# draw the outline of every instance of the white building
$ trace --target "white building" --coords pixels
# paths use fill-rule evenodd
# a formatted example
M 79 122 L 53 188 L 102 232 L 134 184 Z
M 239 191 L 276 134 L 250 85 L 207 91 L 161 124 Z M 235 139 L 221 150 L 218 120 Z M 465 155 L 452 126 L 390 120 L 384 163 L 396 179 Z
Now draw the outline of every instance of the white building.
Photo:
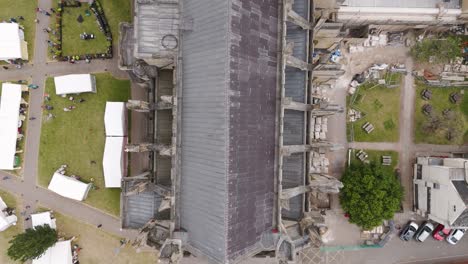
M 421 0 L 417 1 L 399 0 L 343 0 L 339 8 L 337 14 L 337 21 L 346 23 L 346 25 L 392 24 L 404 24 L 419 25 L 423 26 L 428 25 L 442 25 L 461 24 L 459 18 L 462 14 L 462 9 L 460 4 L 460 0 L 449 0 L 445 1 L 439 0 Z
M 124 102 L 107 102 L 106 105 L 104 118 L 106 135 L 108 137 L 122 137 L 127 135 L 126 122 L 126 110 Z
M 121 188 L 121 180 L 124 176 L 126 171 L 126 156 L 124 150 L 124 146 L 126 142 L 126 137 L 106 137 L 105 147 L 103 157 L 103 170 L 106 188 Z
M 414 207 L 417 213 L 445 226 L 453 228 L 468 228 L 468 159 L 450 158 L 418 157 L 417 162 L 414 166 Z
M 16 225 L 17 219 L 16 215 L 8 215 L 8 213 L 4 210 L 8 207 L 0 196 L 0 231 L 3 231 L 9 228 L 10 226 L 15 225 Z
M 26 41 L 24 39 L 24 33 L 17 23 L 0 23 L 0 60 L 11 60 L 19 59 L 28 60 L 28 56 L 27 45 Z
M 79 201 L 83 201 L 87 196 L 92 184 L 87 184 L 80 181 L 74 178 L 67 176 L 61 174 L 57 172 L 55 172 L 49 184 L 48 189 L 64 197 L 72 199 Z
M 88 74 L 72 74 L 68 75 L 54 77 L 54 80 L 56 92 L 57 95 L 76 94 L 89 92 L 96 93 L 96 83 L 95 76 Z
M 0 101 L 0 170 L 13 170 L 15 161 L 16 147 L 18 135 L 19 115 L 19 111 L 22 98 L 22 85 L 7 83 L 2 83 L 2 91 Z
M 31 214 L 32 227 L 35 228 L 33 227 L 44 225 L 49 225 L 51 228 L 56 229 L 56 219 L 53 219 L 51 213 L 49 212 L 43 212 L 41 213 Z
M 126 154 L 124 151 L 124 147 L 127 142 L 126 110 L 124 102 L 107 102 L 106 105 L 104 120 L 105 123 L 106 139 L 103 157 L 103 170 L 106 188 L 121 188 L 121 178 L 126 176 L 127 161 Z
M 33 260 L 31 264 L 72 264 L 72 256 L 71 243 L 70 239 L 65 241 L 60 241 L 56 242 L 53 246 L 47 249 L 45 253 L 38 258 Z M 51 228 L 56 229 L 56 223 L 54 218 L 53 220 L 50 212 L 42 212 L 44 213 L 33 214 L 31 215 L 32 225 L 33 228 L 46 224 L 50 226 Z

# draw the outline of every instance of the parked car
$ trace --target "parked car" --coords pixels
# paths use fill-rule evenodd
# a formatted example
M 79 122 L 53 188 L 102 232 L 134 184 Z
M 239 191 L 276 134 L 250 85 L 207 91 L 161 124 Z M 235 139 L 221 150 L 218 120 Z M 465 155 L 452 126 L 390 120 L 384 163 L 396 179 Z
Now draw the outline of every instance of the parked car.
M 447 242 L 453 245 L 457 244 L 460 239 L 464 236 L 465 230 L 461 229 L 453 229 L 449 234 L 446 239 Z
M 425 222 L 419 229 L 415 235 L 415 237 L 416 241 L 423 242 L 430 236 L 434 229 L 434 225 L 429 222 Z
M 419 226 L 414 222 L 412 221 L 401 231 L 400 235 L 400 239 L 404 241 L 408 241 L 411 240 L 418 229 Z
M 440 241 L 444 240 L 447 237 L 451 230 L 447 228 L 445 228 L 445 226 L 441 224 L 438 224 L 433 233 L 433 238 Z

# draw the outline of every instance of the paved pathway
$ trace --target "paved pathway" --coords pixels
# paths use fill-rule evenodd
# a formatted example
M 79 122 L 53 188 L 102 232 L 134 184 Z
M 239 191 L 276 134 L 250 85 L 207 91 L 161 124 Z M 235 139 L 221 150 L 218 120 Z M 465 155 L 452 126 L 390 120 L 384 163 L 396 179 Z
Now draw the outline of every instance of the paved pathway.
M 28 128 L 26 132 L 26 137 L 23 178 L 12 176 L 7 180 L 0 180 L 0 188 L 16 194 L 23 199 L 22 204 L 31 206 L 27 214 L 34 212 L 37 205 L 44 206 L 68 215 L 85 222 L 95 225 L 102 224 L 103 229 L 116 235 L 131 238 L 135 237 L 136 232 L 129 230 L 122 231 L 120 219 L 83 203 L 62 197 L 41 187 L 37 186 L 37 174 L 41 124 L 40 118 L 28 122 Z M 49 17 L 40 14 L 36 15 L 40 22 L 36 27 L 34 59 L 30 65 L 26 65 L 21 69 L 0 70 L 0 81 L 13 81 L 23 79 L 31 79 L 32 83 L 37 84 L 41 87 L 30 92 L 29 112 L 30 116 L 41 117 L 42 111 L 43 95 L 47 76 L 52 76 L 75 73 L 110 72 L 115 78 L 129 78 L 126 73 L 118 69 L 118 59 L 116 55 L 113 60 L 95 60 L 88 64 L 81 62 L 77 64 L 72 64 L 65 62 L 47 62 L 47 43 L 48 35 L 41 30 L 49 25 Z M 38 2 L 39 7 L 48 10 L 52 5 L 52 0 L 42 0 Z M 9 175 L 5 172 L 0 171 L 0 179 Z M 25 223 L 26 228 L 31 223 Z M 115 47 L 115 54 L 117 54 L 117 47 Z

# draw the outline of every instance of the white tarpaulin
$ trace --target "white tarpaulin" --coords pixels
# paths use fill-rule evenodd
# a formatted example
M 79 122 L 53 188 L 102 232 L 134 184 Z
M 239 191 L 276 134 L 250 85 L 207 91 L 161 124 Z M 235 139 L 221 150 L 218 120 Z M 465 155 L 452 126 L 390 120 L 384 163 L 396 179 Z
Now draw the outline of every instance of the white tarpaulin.
M 56 229 L 56 220 L 54 219 L 52 219 L 51 214 L 50 212 L 41 212 L 43 213 L 31 214 L 32 226 L 33 228 L 37 226 L 45 225 L 49 225 L 51 228 Z
M 125 103 L 121 102 L 107 102 L 106 105 L 105 114 L 104 118 L 106 135 L 107 137 L 112 136 L 117 136 L 121 137 L 126 136 L 126 132 L 125 125 L 126 127 L 125 116 Z
M 105 183 L 106 188 L 121 188 L 121 180 L 124 174 L 125 170 L 125 158 L 123 149 L 126 138 L 124 137 L 106 137 L 105 147 L 104 151 L 103 162 L 103 167 Z
M 19 118 L 19 112 L 21 100 L 21 93 L 22 86 L 17 84 L 3 83 L 2 86 L 2 91 L 0 101 L 0 170 L 13 170 L 16 150 Z
M 37 259 L 32 260 L 32 264 L 72 264 L 72 259 L 71 242 L 72 241 L 68 240 L 66 241 L 60 241 L 55 243 L 55 245 L 47 249 L 46 252 Z
M 27 45 L 24 39 L 24 34 L 17 23 L 0 23 L 0 60 L 19 59 L 23 59 L 27 60 L 28 58 L 27 50 L 23 47 Z
M 96 86 L 95 77 L 90 74 L 70 74 L 72 75 L 67 75 L 54 77 L 54 80 L 56 92 L 57 95 L 70 94 L 76 94 L 80 93 L 91 92 L 96 93 Z
M 2 211 L 4 210 L 8 207 L 0 196 L 0 231 L 4 231 L 5 230 L 9 227 L 13 225 L 16 225 L 17 219 L 16 215 L 12 214 L 13 215 L 7 215 L 6 212 Z
M 55 172 L 50 183 L 49 184 L 48 189 L 62 196 L 72 199 L 80 201 L 84 200 L 86 198 L 91 187 L 91 184 L 87 184 L 80 181 L 74 178 L 63 175 L 59 173 Z

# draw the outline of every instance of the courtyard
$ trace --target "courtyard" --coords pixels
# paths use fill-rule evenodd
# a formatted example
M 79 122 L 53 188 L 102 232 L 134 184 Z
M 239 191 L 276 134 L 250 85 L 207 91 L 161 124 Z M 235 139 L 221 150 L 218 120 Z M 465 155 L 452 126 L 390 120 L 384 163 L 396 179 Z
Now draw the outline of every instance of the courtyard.
M 119 27 L 119 23 L 124 22 L 131 22 L 132 18 L 130 13 L 131 5 L 129 1 L 121 0 L 111 1 L 113 0 L 99 0 L 110 28 L 113 37 L 112 42 L 108 41 L 105 34 L 100 30 L 94 14 L 90 9 L 88 3 L 82 3 L 81 7 L 66 7 L 63 9 L 62 22 L 62 55 L 67 56 L 105 53 L 110 45 L 117 45 L 118 41 Z M 85 32 L 89 34 L 94 34 L 96 39 L 83 40 L 79 35 Z M 54 19 L 50 21 L 50 29 L 57 29 L 57 14 L 53 14 Z M 50 33 L 49 36 L 54 42 L 58 43 L 57 35 Z M 77 21 L 81 15 L 82 23 Z M 55 3 L 53 7 L 58 8 L 58 3 Z
M 50 101 L 45 103 L 54 107 L 52 111 L 44 111 L 39 153 L 38 184 L 46 188 L 54 172 L 63 164 L 67 164 L 69 174 L 80 176 L 81 180 L 87 182 L 93 182 L 95 187 L 84 202 L 119 217 L 120 205 L 120 188 L 105 188 L 102 164 L 105 140 L 104 123 L 104 114 L 106 101 L 126 102 L 130 96 L 130 82 L 126 80 L 117 80 L 107 73 L 95 74 L 96 80 L 97 93 L 90 93 L 74 95 L 75 102 L 70 101 L 68 97 L 64 98 L 55 94 L 55 87 L 53 78 L 48 78 L 46 82 L 46 92 L 50 97 Z M 77 108 L 67 113 L 62 110 L 74 104 Z M 55 117 L 47 121 L 47 116 L 49 112 Z M 81 98 L 84 102 L 78 103 Z
M 459 145 L 468 143 L 468 100 L 464 94 L 465 89 L 457 87 L 434 87 L 428 86 L 418 81 L 415 86 L 416 91 L 415 114 L 415 143 L 443 144 L 446 145 Z M 459 94 L 462 98 L 460 103 L 456 104 L 450 101 L 450 96 L 455 93 Z M 424 100 L 421 95 L 424 90 L 430 91 L 433 97 L 428 100 Z M 432 109 L 430 114 L 424 113 L 423 108 L 426 105 L 430 105 Z
M 359 86 L 355 94 L 347 98 L 348 109 L 351 108 L 361 112 L 362 118 L 354 122 L 348 122 L 348 136 L 352 141 L 365 142 L 397 142 L 399 139 L 399 121 L 401 81 L 401 75 L 397 73 L 387 73 L 384 77 L 387 84 L 395 84 L 395 87 L 391 88 L 373 81 L 368 81 Z M 362 128 L 367 122 L 373 125 L 375 129 L 369 134 Z

